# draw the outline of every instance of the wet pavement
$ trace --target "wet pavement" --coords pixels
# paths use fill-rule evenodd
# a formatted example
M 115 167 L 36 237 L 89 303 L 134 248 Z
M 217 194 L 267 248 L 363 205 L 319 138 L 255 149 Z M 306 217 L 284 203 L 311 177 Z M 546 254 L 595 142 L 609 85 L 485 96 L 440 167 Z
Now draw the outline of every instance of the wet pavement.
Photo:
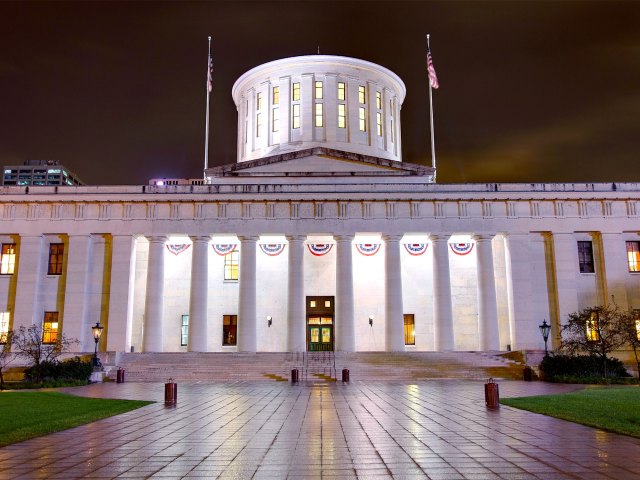
M 491 411 L 485 407 L 483 382 L 442 380 L 411 383 L 292 384 L 276 382 L 196 383 L 178 385 L 178 405 L 169 408 L 163 404 L 164 385 L 151 383 L 99 384 L 67 390 L 77 395 L 155 400 L 159 403 L 80 427 L 0 448 L 0 478 L 139 478 L 308 479 L 428 479 L 439 480 L 466 479 L 640 479 L 640 440 L 610 433 L 503 406 Z M 500 383 L 501 397 L 565 392 L 574 388 L 562 385 L 505 381 Z

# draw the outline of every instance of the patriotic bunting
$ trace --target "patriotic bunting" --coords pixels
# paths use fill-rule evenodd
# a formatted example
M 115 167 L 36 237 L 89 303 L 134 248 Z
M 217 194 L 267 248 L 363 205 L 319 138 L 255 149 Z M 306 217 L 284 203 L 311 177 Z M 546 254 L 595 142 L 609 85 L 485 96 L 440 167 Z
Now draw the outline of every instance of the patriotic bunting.
M 224 256 L 236 250 L 237 244 L 212 244 L 212 247 L 217 254 L 221 256 Z
M 379 250 L 381 245 L 379 244 L 356 244 L 356 249 L 357 247 L 358 252 L 365 256 L 372 256 L 376 254 Z
M 185 251 L 192 245 L 189 244 L 167 244 L 166 246 L 169 252 L 176 256 Z
M 321 256 L 325 255 L 332 249 L 333 245 L 334 244 L 308 244 L 307 246 L 311 254 L 315 256 Z
M 284 250 L 285 244 L 260 244 L 260 247 L 263 252 L 267 255 L 272 256 L 276 256 L 280 254 Z
M 451 249 L 455 254 L 460 255 L 465 255 L 469 254 L 472 250 L 474 245 L 473 243 L 450 243 L 449 245 Z
M 406 250 L 410 255 L 417 256 L 422 255 L 426 252 L 428 245 L 427 243 L 421 243 L 409 244 L 407 242 L 404 246 Z

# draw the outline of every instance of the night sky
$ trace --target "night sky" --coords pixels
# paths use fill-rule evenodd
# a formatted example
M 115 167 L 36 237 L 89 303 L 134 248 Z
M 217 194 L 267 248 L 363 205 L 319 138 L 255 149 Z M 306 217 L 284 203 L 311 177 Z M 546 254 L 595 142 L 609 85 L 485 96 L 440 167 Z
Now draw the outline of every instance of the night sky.
M 285 57 L 320 53 L 357 57 L 385 66 L 399 75 L 408 87 L 401 118 L 404 161 L 430 165 L 425 33 L 431 33 L 433 59 L 441 86 L 434 94 L 438 182 L 545 182 L 640 181 L 640 2 L 266 2 L 233 2 L 191 3 L 0 3 L 0 161 L 4 164 L 21 164 L 28 159 L 57 159 L 90 184 L 143 184 L 153 177 L 201 177 L 203 164 L 207 35 L 213 35 L 214 89 L 211 104 L 210 166 L 236 162 L 237 113 L 231 97 L 231 86 L 240 75 L 258 64 Z

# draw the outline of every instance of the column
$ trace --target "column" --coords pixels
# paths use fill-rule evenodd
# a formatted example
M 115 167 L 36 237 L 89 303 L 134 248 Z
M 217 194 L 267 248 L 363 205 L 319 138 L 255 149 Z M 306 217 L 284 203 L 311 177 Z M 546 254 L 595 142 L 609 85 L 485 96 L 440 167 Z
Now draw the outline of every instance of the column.
M 39 294 L 40 285 L 46 260 L 46 254 L 44 250 L 44 238 L 41 234 L 32 236 L 21 236 L 19 242 L 16 289 L 13 324 L 13 330 L 18 330 L 21 325 L 27 328 L 33 325 L 41 326 L 43 313 L 41 309 Z
M 454 350 L 454 335 L 452 313 L 451 284 L 450 280 L 449 251 L 448 241 L 450 234 L 430 235 L 433 251 L 434 316 L 435 346 L 436 351 Z
M 479 338 L 479 345 L 481 350 L 495 351 L 500 349 L 496 293 L 492 243 L 493 235 L 474 235 L 477 251 L 478 306 Z
M 110 277 L 109 312 L 107 333 L 107 351 L 126 352 L 130 350 L 131 342 L 134 289 L 135 257 L 135 241 L 133 235 L 113 235 L 112 240 L 111 269 Z
M 165 243 L 167 239 L 165 236 L 154 236 L 152 237 L 147 237 L 149 241 L 149 248 L 147 272 L 147 279 L 145 305 L 143 350 L 146 352 L 163 352 L 163 306 L 164 284 L 164 267 Z
M 287 236 L 288 244 L 288 292 L 287 315 L 287 330 L 288 334 L 287 347 L 289 352 L 297 352 L 306 350 L 306 336 L 305 327 L 306 323 L 305 312 L 304 281 L 304 242 L 307 236 Z
M 355 351 L 354 301 L 353 279 L 352 248 L 353 235 L 338 235 L 334 237 L 337 243 L 336 280 L 336 350 L 343 351 L 351 352 Z
M 192 248 L 192 260 L 190 294 L 189 321 L 188 351 L 203 352 L 207 351 L 208 330 L 207 326 L 208 292 L 208 274 L 209 236 L 192 236 L 191 239 L 193 243 Z
M 556 295 L 557 299 L 556 302 L 558 311 L 559 323 L 562 324 L 569 314 L 579 311 L 577 276 L 579 266 L 576 237 L 571 233 L 553 233 L 553 259 L 555 267 Z M 557 333 L 552 330 L 552 334 Z
M 92 252 L 92 235 L 69 235 L 66 278 L 62 327 L 66 337 L 79 339 L 80 343 L 75 349 L 82 351 L 92 351 L 94 347 L 94 341 L 88 326 L 89 301 L 91 293 L 90 269 L 90 263 Z
M 238 321 L 238 351 L 245 352 L 256 352 L 257 346 L 257 342 L 256 333 L 257 329 L 256 304 L 256 245 L 258 238 L 257 236 L 238 236 L 241 243 L 240 251 L 239 294 Z
M 605 304 L 611 303 L 612 299 L 618 306 L 624 310 L 629 308 L 626 285 L 629 275 L 629 267 L 627 258 L 626 241 L 622 234 L 618 233 L 601 233 L 603 265 L 598 273 L 604 290 L 604 300 Z
M 385 242 L 385 295 L 386 299 L 385 314 L 385 337 L 386 351 L 405 351 L 404 332 L 404 318 L 402 292 L 402 286 L 400 246 L 401 235 L 384 235 L 383 238 Z

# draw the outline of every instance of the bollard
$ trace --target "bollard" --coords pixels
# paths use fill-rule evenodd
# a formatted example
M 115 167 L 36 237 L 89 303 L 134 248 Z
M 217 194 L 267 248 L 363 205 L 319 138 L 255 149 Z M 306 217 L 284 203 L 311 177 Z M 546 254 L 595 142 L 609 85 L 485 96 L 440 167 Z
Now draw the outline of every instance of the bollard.
M 529 382 L 531 382 L 533 379 L 533 369 L 529 366 L 525 366 L 523 372 L 523 380 Z
M 345 368 L 342 371 L 342 382 L 347 383 L 350 381 L 349 374 L 349 369 Z
M 165 383 L 165 404 L 175 405 L 177 402 L 177 382 L 176 384 L 171 377 L 168 382 L 169 383 Z
M 291 383 L 297 383 L 299 380 L 299 373 L 298 369 L 295 368 L 291 370 Z
M 485 385 L 485 400 L 487 408 L 499 408 L 499 390 L 498 385 L 491 377 Z
M 117 383 L 124 383 L 125 379 L 125 370 L 122 368 L 118 368 L 117 371 L 116 379 Z

